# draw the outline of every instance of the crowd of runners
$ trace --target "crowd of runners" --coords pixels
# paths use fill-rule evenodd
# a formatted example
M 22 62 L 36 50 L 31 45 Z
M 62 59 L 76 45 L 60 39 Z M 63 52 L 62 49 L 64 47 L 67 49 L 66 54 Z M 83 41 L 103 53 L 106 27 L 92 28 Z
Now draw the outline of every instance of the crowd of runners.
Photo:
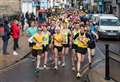
M 76 77 L 81 77 L 81 75 L 80 71 L 82 67 L 81 67 L 84 60 L 85 55 L 89 56 L 88 57 L 89 63 L 89 68 L 91 68 L 92 60 L 93 62 L 94 53 L 96 45 L 96 41 L 98 40 L 97 30 L 95 22 L 92 20 L 90 18 L 85 12 L 77 10 L 72 10 L 74 11 L 65 11 L 61 14 L 59 15 L 51 16 L 47 17 L 45 22 L 42 22 L 40 25 L 39 22 L 36 20 L 32 20 L 29 22 L 30 24 L 29 28 L 26 29 L 27 34 L 29 43 L 29 45 L 32 49 L 32 55 L 35 57 L 36 61 L 36 70 L 39 70 L 41 65 L 41 59 L 44 55 L 44 63 L 43 67 L 46 69 L 48 66 L 48 60 L 51 59 L 55 70 L 59 69 L 59 65 L 61 65 L 63 67 L 67 66 L 66 61 L 66 55 L 70 56 L 70 57 L 72 61 L 72 70 L 77 72 L 76 75 Z M 49 55 L 50 53 L 50 57 Z M 73 53 L 70 53 L 71 52 Z

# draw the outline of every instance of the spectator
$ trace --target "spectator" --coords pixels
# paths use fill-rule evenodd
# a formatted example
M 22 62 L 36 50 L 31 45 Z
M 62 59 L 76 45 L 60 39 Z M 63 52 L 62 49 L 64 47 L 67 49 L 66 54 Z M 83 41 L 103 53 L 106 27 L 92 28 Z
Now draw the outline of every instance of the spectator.
M 15 18 L 11 25 L 11 34 L 14 42 L 13 51 L 14 49 L 13 54 L 14 55 L 18 55 L 18 53 L 16 51 L 17 48 L 19 48 L 18 41 L 19 41 L 20 33 L 20 28 L 18 24 L 18 22 Z
M 36 17 L 34 13 L 32 11 L 31 16 L 31 20 L 35 20 L 35 16 Z
M 28 10 L 25 15 L 25 17 L 27 20 L 28 22 L 29 18 L 29 15 Z
M 21 20 L 22 30 L 23 31 L 24 31 L 25 19 L 24 14 L 21 14 L 20 20 L 21 18 L 20 22 Z
M 8 23 L 9 25 L 8 20 L 4 20 L 3 24 L 4 30 L 4 35 L 2 36 L 3 44 L 3 55 L 8 55 L 9 53 L 7 51 L 8 42 L 10 37 L 10 29 Z

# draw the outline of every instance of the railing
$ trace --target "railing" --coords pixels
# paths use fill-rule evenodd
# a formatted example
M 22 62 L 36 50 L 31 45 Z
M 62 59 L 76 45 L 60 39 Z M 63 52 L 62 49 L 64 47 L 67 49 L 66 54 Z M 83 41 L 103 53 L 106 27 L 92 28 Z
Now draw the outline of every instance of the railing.
M 116 82 L 120 82 L 120 53 L 117 53 L 109 49 L 109 45 L 107 44 L 105 45 L 106 49 L 106 58 L 105 62 L 106 60 L 105 65 L 105 79 L 108 80 L 112 79 L 116 81 Z

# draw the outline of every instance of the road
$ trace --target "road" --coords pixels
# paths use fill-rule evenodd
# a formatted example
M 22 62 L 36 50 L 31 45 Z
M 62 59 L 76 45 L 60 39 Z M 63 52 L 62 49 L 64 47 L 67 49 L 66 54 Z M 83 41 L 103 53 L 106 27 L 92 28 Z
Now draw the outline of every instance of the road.
M 21 61 L 15 65 L 1 72 L 0 73 L 0 82 L 85 82 L 86 79 L 87 80 L 88 80 L 87 76 L 84 76 L 80 79 L 76 79 L 75 75 L 77 74 L 71 70 L 71 61 L 69 56 L 67 56 L 67 66 L 64 68 L 60 67 L 58 71 L 51 69 L 42 70 L 38 73 L 35 73 L 35 67 L 34 63 L 30 60 L 32 60 L 31 58 L 27 58 Z M 114 50 L 118 53 L 119 53 L 120 41 L 116 41 L 106 40 L 108 41 L 104 40 L 100 40 L 99 42 L 98 40 L 97 46 L 99 50 L 100 48 L 100 51 L 104 53 L 105 49 L 104 48 L 104 44 L 106 44 L 107 43 L 111 45 L 110 49 L 112 48 Z M 99 57 L 100 52 L 96 54 L 98 54 Z M 86 61 L 85 64 L 87 63 Z M 90 81 L 86 81 L 87 82 L 88 82 Z

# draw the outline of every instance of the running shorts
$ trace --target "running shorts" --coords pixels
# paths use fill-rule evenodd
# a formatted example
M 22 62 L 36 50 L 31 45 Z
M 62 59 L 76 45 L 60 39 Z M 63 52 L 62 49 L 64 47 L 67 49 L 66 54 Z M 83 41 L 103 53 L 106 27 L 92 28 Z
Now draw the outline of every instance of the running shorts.
M 49 50 L 49 45 L 43 45 L 43 53 Z
M 41 55 L 43 51 L 44 50 L 38 49 L 32 49 L 32 56 L 37 57 L 37 55 Z
M 93 49 L 97 46 L 96 45 L 95 42 L 88 42 L 88 48 Z
M 62 52 L 63 47 L 61 46 L 54 46 L 54 48 L 55 48 L 59 51 L 57 52 Z
M 79 47 L 77 49 L 77 53 L 80 53 L 84 55 L 87 53 L 87 48 L 83 48 Z
M 69 46 L 69 44 L 63 44 L 63 47 L 68 48 Z

